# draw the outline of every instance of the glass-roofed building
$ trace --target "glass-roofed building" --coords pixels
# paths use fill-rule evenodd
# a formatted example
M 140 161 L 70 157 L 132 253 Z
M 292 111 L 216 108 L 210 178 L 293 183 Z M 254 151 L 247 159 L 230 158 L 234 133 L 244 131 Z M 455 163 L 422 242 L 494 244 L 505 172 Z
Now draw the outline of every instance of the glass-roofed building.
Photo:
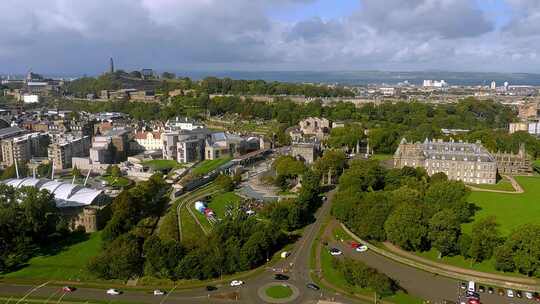
M 7 185 L 17 188 L 28 187 L 34 187 L 40 190 L 46 190 L 53 194 L 56 202 L 56 206 L 60 209 L 63 214 L 70 219 L 71 227 L 74 230 L 80 226 L 84 227 L 87 232 L 92 232 L 97 231 L 100 225 L 100 211 L 110 202 L 110 198 L 100 190 L 93 189 L 70 183 L 55 180 L 32 178 L 23 178 L 21 179 L 9 179 L 1 182 Z

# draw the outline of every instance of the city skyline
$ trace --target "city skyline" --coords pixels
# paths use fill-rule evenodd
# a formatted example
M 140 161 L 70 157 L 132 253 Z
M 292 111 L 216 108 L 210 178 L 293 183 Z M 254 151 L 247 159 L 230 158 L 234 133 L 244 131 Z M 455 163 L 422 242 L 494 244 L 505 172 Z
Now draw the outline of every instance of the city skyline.
M 207 0 L 203 1 L 188 0 L 94 1 L 90 3 L 79 1 L 27 1 L 23 4 L 10 0 L 0 3 L 0 9 L 11 12 L 0 21 L 3 44 L 0 48 L 1 73 L 24 73 L 29 69 L 51 74 L 95 74 L 108 70 L 106 58 L 113 57 L 118 67 L 128 70 L 149 67 L 159 70 L 181 71 L 186 70 L 218 71 L 223 70 L 268 71 L 329 71 L 344 70 L 421 71 L 430 70 L 535 73 L 540 63 L 537 30 L 540 26 L 540 3 L 533 0 L 418 0 L 405 2 L 394 0 L 354 0 L 332 1 L 328 0 L 228 1 Z

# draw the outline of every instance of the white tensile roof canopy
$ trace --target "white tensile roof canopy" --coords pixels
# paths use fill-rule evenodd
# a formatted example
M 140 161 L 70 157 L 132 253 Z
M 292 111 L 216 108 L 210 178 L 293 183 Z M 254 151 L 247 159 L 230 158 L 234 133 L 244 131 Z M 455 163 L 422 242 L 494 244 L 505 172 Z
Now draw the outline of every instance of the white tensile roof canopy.
M 25 187 L 26 186 L 35 187 L 41 190 L 47 190 L 53 194 L 55 198 L 57 207 L 61 208 L 66 207 L 78 207 L 91 205 L 94 201 L 103 191 L 84 187 L 65 182 L 45 179 L 27 178 L 22 179 L 11 179 L 1 182 L 7 185 L 17 188 Z

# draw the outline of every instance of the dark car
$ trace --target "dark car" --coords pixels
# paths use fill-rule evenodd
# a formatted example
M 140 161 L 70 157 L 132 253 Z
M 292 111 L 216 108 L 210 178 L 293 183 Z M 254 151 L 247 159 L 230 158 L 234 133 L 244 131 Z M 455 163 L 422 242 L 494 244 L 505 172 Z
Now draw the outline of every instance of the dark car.
M 486 291 L 485 287 L 481 285 L 480 285 L 478 289 L 478 292 L 483 293 Z
M 317 291 L 320 290 L 320 287 L 312 283 L 308 283 L 307 285 L 306 283 L 306 287 L 313 290 Z
M 505 293 L 503 289 L 500 288 L 498 289 L 497 290 L 498 295 L 503 296 L 505 295 Z
M 274 279 L 277 280 L 282 280 L 280 281 L 288 280 L 289 278 L 289 276 L 281 274 L 275 274 Z
M 466 293 L 466 297 L 469 299 L 479 299 L 480 297 L 481 296 L 477 293 L 473 291 L 467 291 Z
M 467 289 L 467 283 L 463 282 L 461 282 L 460 287 L 460 288 L 464 290 Z
M 494 293 L 494 289 L 492 287 L 488 287 L 488 292 L 489 294 L 493 294 Z
M 206 290 L 208 291 L 212 291 L 217 290 L 217 287 L 209 285 L 207 287 L 206 285 Z
M 516 297 L 518 298 L 522 298 L 522 292 L 520 291 L 516 291 Z

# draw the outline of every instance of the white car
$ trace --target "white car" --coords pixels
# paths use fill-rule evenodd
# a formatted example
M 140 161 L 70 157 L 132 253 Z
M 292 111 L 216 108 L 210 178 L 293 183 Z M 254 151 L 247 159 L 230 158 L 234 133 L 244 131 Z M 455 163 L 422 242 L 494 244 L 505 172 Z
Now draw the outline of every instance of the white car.
M 336 248 L 331 248 L 329 251 L 329 253 L 333 256 L 338 256 L 342 254 L 342 251 Z
M 121 292 L 119 290 L 115 289 L 109 289 L 105 292 L 109 295 L 120 295 Z
M 164 292 L 158 289 L 157 289 L 153 291 L 153 295 L 156 296 L 161 296 L 165 294 Z
M 243 285 L 244 283 L 243 281 L 239 280 L 233 280 L 232 282 L 231 280 L 230 286 L 234 287 Z
M 368 247 L 366 245 L 363 245 L 356 247 L 355 251 L 358 252 L 364 252 L 368 251 Z
M 525 297 L 528 299 L 533 299 L 533 293 L 531 292 L 525 292 Z
M 509 290 L 511 289 L 507 290 L 507 297 L 512 298 L 514 297 L 514 293 L 513 290 Z

